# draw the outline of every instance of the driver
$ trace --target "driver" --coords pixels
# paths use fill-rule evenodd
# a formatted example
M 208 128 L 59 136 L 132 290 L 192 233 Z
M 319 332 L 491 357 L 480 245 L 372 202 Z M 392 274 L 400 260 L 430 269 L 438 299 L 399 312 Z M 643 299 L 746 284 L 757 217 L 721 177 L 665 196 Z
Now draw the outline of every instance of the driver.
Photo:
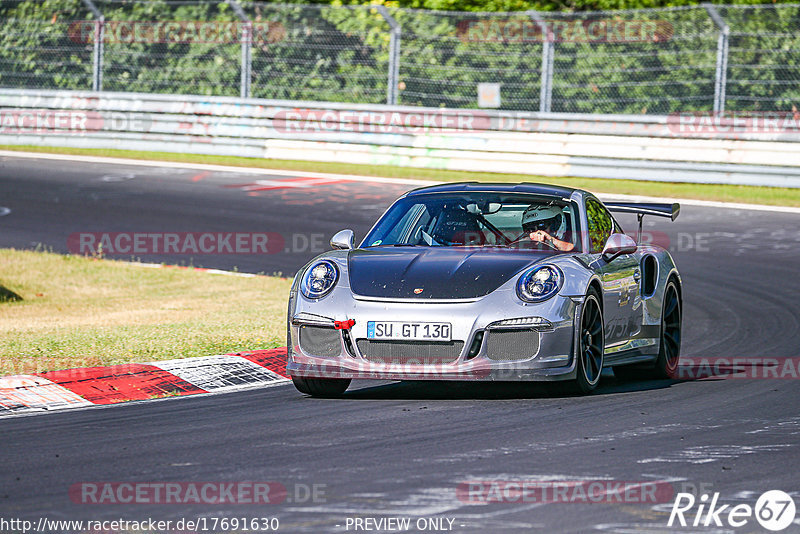
M 543 242 L 560 251 L 568 252 L 574 250 L 574 244 L 568 241 L 564 240 L 565 224 L 563 213 L 559 207 L 548 205 L 532 205 L 524 211 L 522 218 L 522 227 L 524 231 L 533 242 Z

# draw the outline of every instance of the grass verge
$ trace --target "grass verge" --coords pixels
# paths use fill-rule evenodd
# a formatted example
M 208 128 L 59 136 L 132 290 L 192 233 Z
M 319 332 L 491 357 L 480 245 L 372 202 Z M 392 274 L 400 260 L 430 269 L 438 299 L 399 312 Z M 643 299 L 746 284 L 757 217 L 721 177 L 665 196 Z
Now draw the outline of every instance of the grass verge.
M 597 193 L 642 195 L 650 196 L 787 206 L 800 206 L 800 189 L 728 185 L 697 184 L 565 177 L 549 177 L 534 175 L 457 171 L 433 169 L 422 169 L 384 165 L 367 165 L 344 163 L 265 159 L 228 156 L 216 156 L 163 152 L 149 152 L 124 150 L 61 148 L 26 146 L 0 145 L 0 149 L 4 150 L 113 157 L 135 159 L 224 165 L 313 172 L 341 173 L 367 176 L 444 181 L 480 181 L 503 182 L 539 181 L 584 189 Z
M 97 366 L 219 354 L 285 345 L 286 300 L 291 280 L 264 276 L 250 278 L 218 275 L 191 269 L 150 269 L 124 262 L 0 248 L 0 375 L 20 374 L 78 367 Z

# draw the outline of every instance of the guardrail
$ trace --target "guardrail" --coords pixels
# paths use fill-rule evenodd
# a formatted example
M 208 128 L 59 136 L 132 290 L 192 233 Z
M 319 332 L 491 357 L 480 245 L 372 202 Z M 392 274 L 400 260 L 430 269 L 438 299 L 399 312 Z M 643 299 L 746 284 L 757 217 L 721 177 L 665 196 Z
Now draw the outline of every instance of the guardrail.
M 714 115 L 674 115 L 666 116 L 566 114 L 349 104 L 147 94 L 0 89 L 0 144 L 141 150 L 369 164 L 555 176 L 568 176 L 785 187 L 800 187 L 800 128 L 792 116 L 765 118 L 757 125 L 740 117 L 718 118 Z

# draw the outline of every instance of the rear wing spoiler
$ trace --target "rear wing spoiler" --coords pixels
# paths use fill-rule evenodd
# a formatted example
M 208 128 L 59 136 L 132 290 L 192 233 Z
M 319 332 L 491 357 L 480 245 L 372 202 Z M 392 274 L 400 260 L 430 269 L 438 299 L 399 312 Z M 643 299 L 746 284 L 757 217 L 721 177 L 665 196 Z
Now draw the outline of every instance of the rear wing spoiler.
M 642 223 L 644 215 L 651 215 L 670 218 L 674 222 L 680 213 L 680 204 L 676 203 L 646 203 L 624 202 L 606 202 L 605 205 L 609 211 L 623 213 L 633 213 L 637 214 L 638 224 L 637 242 L 641 240 L 642 232 Z
M 640 220 L 645 215 L 651 215 L 670 218 L 674 222 L 680 213 L 680 204 L 676 203 L 645 203 L 623 202 L 608 202 L 604 203 L 608 210 L 612 212 L 633 213 L 637 214 Z

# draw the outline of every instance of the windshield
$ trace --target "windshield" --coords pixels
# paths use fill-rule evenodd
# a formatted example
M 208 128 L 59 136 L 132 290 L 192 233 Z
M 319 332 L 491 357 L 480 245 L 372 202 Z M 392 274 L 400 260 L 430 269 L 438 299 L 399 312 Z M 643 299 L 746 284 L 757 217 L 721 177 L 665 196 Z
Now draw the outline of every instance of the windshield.
M 519 194 L 485 193 L 438 193 L 407 197 L 396 202 L 377 224 L 363 242 L 364 247 L 391 246 L 452 246 L 532 248 L 565 252 L 580 250 L 577 210 L 574 203 L 555 197 Z

